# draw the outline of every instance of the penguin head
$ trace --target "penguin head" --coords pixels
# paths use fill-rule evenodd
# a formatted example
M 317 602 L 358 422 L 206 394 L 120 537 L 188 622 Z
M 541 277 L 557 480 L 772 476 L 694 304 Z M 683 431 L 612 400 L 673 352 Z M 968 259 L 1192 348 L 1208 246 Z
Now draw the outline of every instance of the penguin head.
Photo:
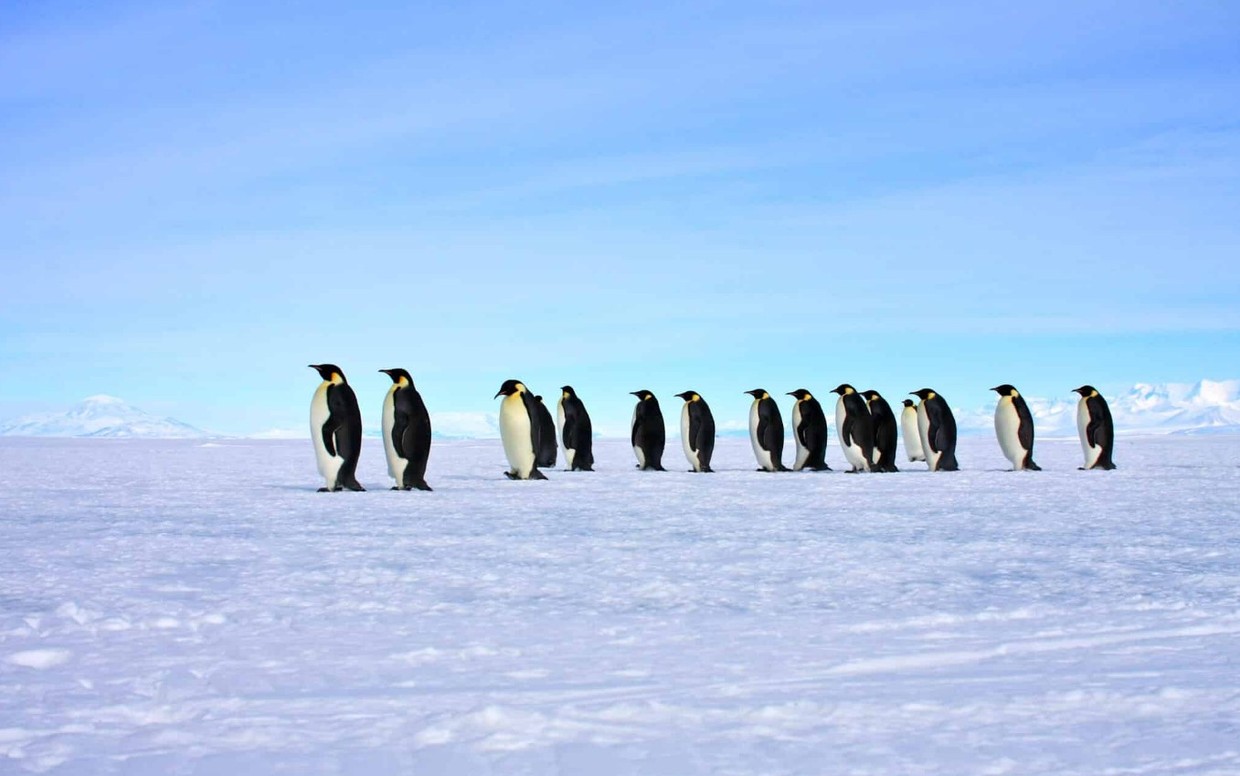
M 631 392 L 631 395 L 637 396 L 640 401 L 644 401 L 653 400 L 655 397 L 651 391 L 643 389 L 638 391 Z
M 694 391 L 686 391 L 675 395 L 687 402 L 700 401 L 701 399 L 700 395 Z
M 914 406 L 914 402 L 912 400 L 904 399 L 902 403 L 904 407 L 912 407 Z
M 746 391 L 744 393 L 752 396 L 756 400 L 760 401 L 769 398 L 769 393 L 764 389 L 759 388 Z
M 403 387 L 409 386 L 413 384 L 411 376 L 405 369 L 397 368 L 393 369 L 381 369 L 380 372 L 388 374 L 394 384 Z
M 856 392 L 855 388 L 849 384 L 842 384 L 831 391 L 842 396 L 851 394 Z
M 574 389 L 570 386 L 566 385 L 561 387 L 562 395 L 562 399 L 568 399 L 577 398 Z
M 540 395 L 534 395 L 534 400 L 539 403 L 543 403 L 543 397 Z
M 868 390 L 861 393 L 862 397 L 866 400 L 867 403 L 871 403 L 877 399 L 881 398 L 881 395 L 875 390 Z
M 333 364 L 320 364 L 318 365 L 309 365 L 309 367 L 317 371 L 324 381 L 336 384 L 348 383 L 339 367 Z
M 786 394 L 796 398 L 798 402 L 805 401 L 813 398 L 811 393 L 807 389 L 801 388 Z
M 1099 395 L 1097 389 L 1089 385 L 1084 385 L 1072 391 L 1079 394 L 1084 398 L 1087 398 Z
M 509 396 L 523 392 L 527 390 L 523 383 L 518 380 L 509 379 L 504 382 L 494 398 L 501 396 Z
M 1001 396 L 1006 397 L 1015 397 L 1019 396 L 1019 393 L 1015 387 L 1009 384 L 1003 384 L 989 389 L 996 392 Z
M 911 395 L 915 395 L 924 401 L 934 398 L 937 394 L 932 389 L 924 388 L 910 393 Z

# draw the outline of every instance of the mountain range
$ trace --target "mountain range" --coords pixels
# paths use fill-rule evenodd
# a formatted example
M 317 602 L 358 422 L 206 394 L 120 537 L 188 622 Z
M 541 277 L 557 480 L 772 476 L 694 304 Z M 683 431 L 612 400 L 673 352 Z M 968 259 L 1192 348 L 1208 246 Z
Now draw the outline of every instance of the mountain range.
M 1118 434 L 1143 433 L 1223 434 L 1240 432 L 1240 380 L 1202 380 L 1194 384 L 1137 384 L 1125 393 L 1108 397 Z M 66 412 L 28 416 L 0 425 L 0 436 L 138 438 L 201 438 L 213 435 L 174 418 L 154 416 L 115 397 L 100 395 L 89 397 Z M 498 416 L 489 412 L 435 412 L 432 417 L 436 439 L 498 438 Z M 1076 398 L 1048 399 L 1026 397 L 1036 421 L 1037 433 L 1042 438 L 1076 436 Z M 955 413 L 962 434 L 993 433 L 993 405 L 979 408 L 956 408 Z M 276 429 L 250 435 L 254 438 L 308 438 L 308 427 L 288 429 Z M 745 424 L 720 422 L 720 434 L 747 434 Z M 367 436 L 376 437 L 379 430 L 367 427 Z M 669 436 L 676 436 L 680 429 L 669 426 Z M 678 419 L 678 410 L 667 417 Z
M 96 395 L 85 399 L 65 413 L 50 413 L 26 416 L 7 423 L 0 423 L 0 436 L 70 437 L 172 439 L 199 438 L 211 436 L 207 432 L 173 418 L 161 417 L 148 413 L 112 396 Z

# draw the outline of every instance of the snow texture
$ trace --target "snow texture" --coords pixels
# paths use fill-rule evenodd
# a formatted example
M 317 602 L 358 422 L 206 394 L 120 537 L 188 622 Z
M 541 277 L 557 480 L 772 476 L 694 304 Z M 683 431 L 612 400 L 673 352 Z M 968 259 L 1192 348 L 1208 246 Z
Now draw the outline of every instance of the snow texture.
M 1076 441 L 1037 443 L 1043 473 L 1011 472 L 992 437 L 961 441 L 962 472 L 931 474 L 918 464 L 892 475 L 755 473 L 747 440 L 721 439 L 712 474 L 636 472 L 625 441 L 601 442 L 596 473 L 550 472 L 547 482 L 510 482 L 496 441 L 439 443 L 433 448 L 428 476 L 434 493 L 390 492 L 378 443 L 364 444 L 359 476 L 370 492 L 319 494 L 310 443 L 0 439 L 0 773 L 177 774 L 1228 774 L 1240 773 L 1240 521 L 1240 437 L 1162 437 L 1121 439 L 1115 472 L 1081 472 Z M 843 465 L 834 442 L 828 461 Z

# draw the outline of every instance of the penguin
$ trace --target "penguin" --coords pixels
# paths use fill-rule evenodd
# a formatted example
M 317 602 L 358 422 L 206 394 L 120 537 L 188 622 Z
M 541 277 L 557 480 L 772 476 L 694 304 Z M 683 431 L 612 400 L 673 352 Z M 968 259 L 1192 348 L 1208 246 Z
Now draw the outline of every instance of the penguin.
M 583 402 L 579 399 L 571 386 L 563 386 L 561 399 L 558 403 L 557 412 L 566 461 L 570 471 L 593 471 L 592 434 L 591 420 Z
M 431 443 L 431 422 L 423 400 L 406 370 L 397 368 L 378 370 L 389 375 L 393 382 L 384 399 L 382 417 L 383 438 L 389 474 L 396 481 L 393 490 L 432 490 L 424 479 Z
M 754 398 L 749 415 L 749 427 L 752 446 L 760 471 L 775 472 L 789 471 L 781 462 L 784 443 L 784 429 L 781 415 L 777 403 L 766 390 L 760 388 L 744 392 Z
M 933 390 L 926 388 L 910 393 L 921 399 L 917 407 L 918 428 L 922 448 L 930 471 L 957 471 L 959 467 L 955 454 L 957 439 L 957 429 L 954 416 L 945 400 Z
M 1081 396 L 1077 411 L 1078 428 L 1085 460 L 1082 470 L 1094 469 L 1113 470 L 1116 466 L 1113 461 L 1114 429 L 1112 417 L 1107 403 L 1095 387 L 1085 385 L 1073 390 Z
M 657 399 L 653 393 L 648 390 L 642 390 L 631 393 L 639 398 L 634 410 L 631 428 L 631 441 L 638 463 L 637 468 L 644 470 L 666 471 L 660 462 L 664 451 L 666 433 L 663 416 Z
M 681 416 L 681 436 L 684 453 L 694 472 L 713 473 L 710 464 L 715 443 L 716 428 L 712 412 L 707 404 L 697 392 L 687 391 L 676 395 L 684 400 Z
M 899 472 L 896 465 L 897 431 L 897 420 L 888 402 L 875 390 L 869 390 L 862 393 L 872 417 L 874 432 L 874 448 L 872 456 L 873 470 L 879 472 Z
M 1032 453 L 1034 438 L 1034 427 L 1032 415 L 1026 402 L 1014 386 L 1008 383 L 992 388 L 1000 397 L 995 410 L 994 425 L 999 444 L 1006 458 L 1012 463 L 1014 471 L 1025 470 L 1042 470 L 1033 460 Z
M 873 421 L 864 398 L 849 384 L 842 384 L 832 391 L 839 395 L 836 407 L 837 434 L 847 460 L 852 466 L 851 472 L 871 471 L 874 452 L 874 436 Z
M 787 394 L 797 399 L 792 411 L 793 436 L 797 451 L 793 471 L 808 469 L 815 471 L 829 471 L 830 467 L 825 463 L 825 454 L 828 437 L 828 429 L 825 414 L 818 400 L 807 389 L 798 389 Z
M 536 412 L 539 425 L 540 439 L 537 455 L 537 466 L 552 468 L 556 465 L 558 447 L 556 440 L 556 425 L 541 396 L 534 396 Z
M 538 470 L 537 454 L 541 447 L 541 424 L 534 396 L 522 382 L 510 379 L 504 382 L 495 397 L 504 396 L 500 406 L 499 422 L 501 438 L 510 469 L 505 474 L 509 479 L 532 480 L 546 480 L 546 476 Z
M 918 423 L 918 418 L 916 406 L 912 400 L 904 399 L 901 417 L 901 434 L 903 438 L 907 457 L 910 462 L 925 461 L 925 454 L 922 447 Z
M 327 483 L 319 492 L 330 492 L 344 490 L 365 491 L 356 479 L 356 469 L 360 453 L 362 434 L 362 422 L 356 396 L 339 367 L 332 364 L 308 365 L 317 371 L 322 379 L 312 398 L 310 418 L 311 434 L 315 449 L 318 468 Z

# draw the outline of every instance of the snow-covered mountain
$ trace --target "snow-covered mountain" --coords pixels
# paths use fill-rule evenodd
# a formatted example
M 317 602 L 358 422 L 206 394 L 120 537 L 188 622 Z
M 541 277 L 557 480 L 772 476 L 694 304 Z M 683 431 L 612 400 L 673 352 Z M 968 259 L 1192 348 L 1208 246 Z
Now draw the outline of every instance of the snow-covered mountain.
M 195 427 L 175 419 L 156 416 L 128 404 L 119 398 L 103 395 L 95 395 L 87 398 L 65 413 L 54 413 L 26 416 L 7 423 L 0 423 L 0 436 L 69 437 L 172 439 L 205 437 L 210 435 Z
M 1180 433 L 1189 434 L 1240 433 L 1240 380 L 1202 380 L 1196 383 L 1138 384 L 1125 393 L 1107 397 L 1118 434 L 1133 433 Z M 1038 435 L 1047 437 L 1076 435 L 1076 398 L 1048 399 L 1026 397 L 1035 418 Z M 963 411 L 958 419 L 962 431 L 992 431 L 993 408 L 989 407 Z

